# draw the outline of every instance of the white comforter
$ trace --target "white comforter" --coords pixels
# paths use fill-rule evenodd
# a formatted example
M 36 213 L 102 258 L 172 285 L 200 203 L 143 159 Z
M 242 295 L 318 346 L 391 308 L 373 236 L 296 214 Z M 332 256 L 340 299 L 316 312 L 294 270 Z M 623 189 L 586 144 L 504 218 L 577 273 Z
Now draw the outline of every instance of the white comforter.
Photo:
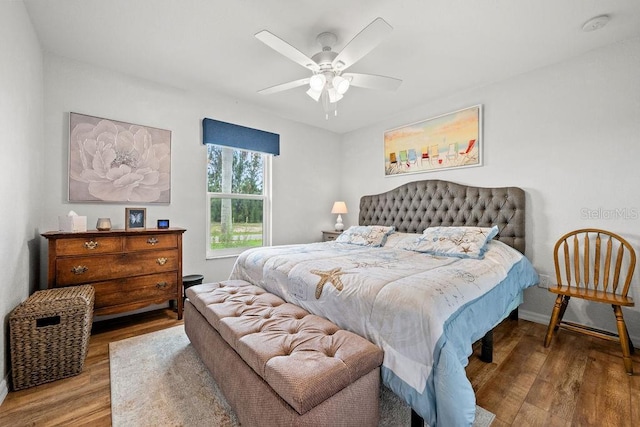
M 240 255 L 231 275 L 231 279 L 243 279 L 311 312 L 331 320 L 339 326 L 369 339 L 384 350 L 383 382 L 400 395 L 432 426 L 439 424 L 464 425 L 473 421 L 475 399 L 463 406 L 462 415 L 437 413 L 454 404 L 459 409 L 458 402 L 438 403 L 438 392 L 442 387 L 437 385 L 434 370 L 437 364 L 449 359 L 440 357 L 446 341 L 445 328 L 459 310 L 478 299 L 503 282 L 517 282 L 513 297 L 518 296 L 523 288 L 537 283 L 537 274 L 527 266 L 525 276 L 506 280 L 515 265 L 530 264 L 520 253 L 497 241 L 490 242 L 484 260 L 438 257 L 401 249 L 395 249 L 391 238 L 384 248 L 374 248 L 332 242 L 251 249 Z M 456 374 L 452 384 L 444 387 L 471 387 L 462 369 L 464 380 Z M 499 307 L 488 329 L 507 315 L 509 307 Z M 473 331 L 474 327 L 465 323 L 470 339 L 481 337 L 486 331 Z M 470 348 L 465 355 L 452 355 L 464 367 Z M 450 348 L 463 347 L 467 344 L 461 342 Z M 441 398 L 447 393 L 456 393 L 450 388 Z

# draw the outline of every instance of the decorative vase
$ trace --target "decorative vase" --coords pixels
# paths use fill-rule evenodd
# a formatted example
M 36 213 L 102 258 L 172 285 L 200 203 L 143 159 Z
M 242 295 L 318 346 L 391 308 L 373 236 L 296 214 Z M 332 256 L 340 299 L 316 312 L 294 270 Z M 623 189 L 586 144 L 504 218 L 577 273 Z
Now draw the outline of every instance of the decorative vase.
M 96 226 L 97 230 L 102 231 L 107 231 L 111 229 L 111 223 L 110 218 L 98 218 L 97 224 Z

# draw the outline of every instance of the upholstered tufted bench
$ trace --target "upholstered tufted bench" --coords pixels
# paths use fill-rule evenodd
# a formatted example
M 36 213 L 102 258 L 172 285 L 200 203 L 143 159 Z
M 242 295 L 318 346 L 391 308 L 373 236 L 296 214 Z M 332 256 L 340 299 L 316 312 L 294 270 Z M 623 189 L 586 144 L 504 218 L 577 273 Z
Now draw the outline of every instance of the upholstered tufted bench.
M 280 298 L 244 281 L 231 280 L 218 283 L 198 285 L 188 288 L 184 319 L 186 333 L 237 415 L 242 426 L 377 426 L 379 417 L 378 400 L 382 351 L 364 338 L 339 328 L 327 320 L 311 314 L 299 307 L 285 302 Z

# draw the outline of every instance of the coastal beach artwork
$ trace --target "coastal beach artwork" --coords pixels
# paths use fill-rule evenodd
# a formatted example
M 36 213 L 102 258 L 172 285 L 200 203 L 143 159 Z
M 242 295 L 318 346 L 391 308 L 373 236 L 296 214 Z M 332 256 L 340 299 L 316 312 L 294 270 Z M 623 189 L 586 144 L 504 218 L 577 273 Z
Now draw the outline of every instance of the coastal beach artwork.
M 384 166 L 385 176 L 438 171 L 447 169 L 478 166 L 482 166 L 482 104 L 470 107 L 393 129 L 384 132 Z

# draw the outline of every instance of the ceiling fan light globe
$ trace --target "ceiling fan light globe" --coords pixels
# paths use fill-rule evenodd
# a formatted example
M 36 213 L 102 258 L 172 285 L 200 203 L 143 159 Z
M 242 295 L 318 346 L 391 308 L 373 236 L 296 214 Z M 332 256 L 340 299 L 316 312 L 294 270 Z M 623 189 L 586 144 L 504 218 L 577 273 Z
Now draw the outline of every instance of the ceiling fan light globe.
M 332 82 L 333 86 L 337 92 L 337 93 L 341 95 L 347 92 L 350 86 L 350 84 L 349 80 L 344 78 L 340 76 L 335 76 Z
M 316 92 L 320 92 L 323 88 L 326 82 L 326 77 L 322 74 L 316 74 L 311 77 L 309 82 L 311 90 L 315 91 Z
M 308 96 L 309 96 L 317 102 L 318 102 L 322 93 L 322 91 L 316 91 L 311 88 L 306 92 Z
M 328 92 L 329 100 L 330 103 L 335 103 L 342 99 L 343 97 L 343 95 L 338 93 L 335 89 L 336 88 L 331 88 L 326 92 Z

